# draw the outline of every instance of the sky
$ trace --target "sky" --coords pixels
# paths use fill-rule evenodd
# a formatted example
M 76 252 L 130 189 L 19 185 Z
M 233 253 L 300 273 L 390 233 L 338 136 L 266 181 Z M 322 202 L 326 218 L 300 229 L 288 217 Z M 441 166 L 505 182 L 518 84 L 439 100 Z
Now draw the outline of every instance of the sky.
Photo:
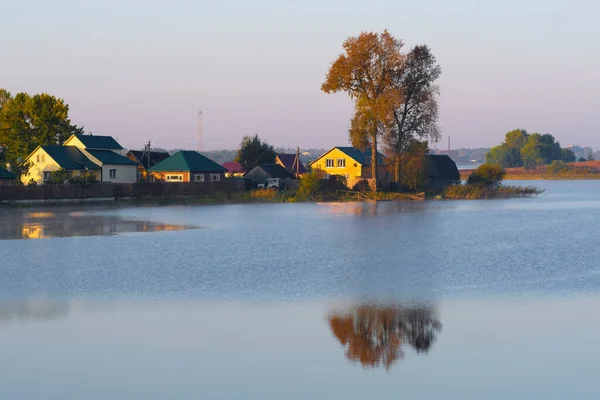
M 441 142 L 436 147 L 445 149 L 450 135 L 452 148 L 492 146 L 501 143 L 505 132 L 521 127 L 531 132 L 551 133 L 564 145 L 572 143 L 600 148 L 600 51 L 599 2 L 579 0 L 505 0 L 501 2 L 466 0 L 305 0 L 292 2 L 280 0 L 156 1 L 37 0 L 23 1 L 0 0 L 0 86 L 12 92 L 49 93 L 64 99 L 69 104 L 72 123 L 84 126 L 87 132 L 114 136 L 126 148 L 141 148 L 149 139 L 155 147 L 197 149 L 197 114 L 203 110 L 204 150 L 236 148 L 244 135 L 257 134 L 276 147 L 324 148 L 348 144 L 348 128 L 353 105 L 345 93 L 327 95 L 319 90 L 331 63 L 341 53 L 343 41 L 364 31 L 388 31 L 404 41 L 406 50 L 417 44 L 428 44 L 442 67 L 440 107 Z

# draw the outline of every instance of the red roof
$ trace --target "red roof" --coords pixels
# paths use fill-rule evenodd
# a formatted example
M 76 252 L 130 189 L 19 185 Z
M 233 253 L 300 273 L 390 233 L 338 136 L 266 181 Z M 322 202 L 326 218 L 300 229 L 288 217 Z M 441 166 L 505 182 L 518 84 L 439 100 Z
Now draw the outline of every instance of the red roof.
M 233 173 L 241 173 L 245 172 L 243 168 L 240 163 L 236 162 L 227 162 L 223 164 L 223 166 L 228 172 Z

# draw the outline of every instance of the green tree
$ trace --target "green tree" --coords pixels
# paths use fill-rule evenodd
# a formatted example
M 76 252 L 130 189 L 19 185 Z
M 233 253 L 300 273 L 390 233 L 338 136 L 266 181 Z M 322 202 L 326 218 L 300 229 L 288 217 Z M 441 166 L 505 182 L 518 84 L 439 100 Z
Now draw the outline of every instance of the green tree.
M 384 135 L 384 139 L 388 152 L 392 154 L 394 159 L 394 169 L 393 174 L 395 182 L 400 182 L 402 176 L 401 171 L 403 154 L 410 154 L 409 148 L 412 141 L 428 138 L 436 143 L 440 137 L 439 128 L 437 124 L 439 112 L 438 107 L 439 88 L 435 83 L 441 74 L 441 68 L 429 48 L 425 45 L 415 46 L 406 56 L 404 64 L 394 79 L 399 95 L 399 105 L 393 112 L 393 122 Z M 414 159 L 410 161 L 414 165 Z
M 0 144 L 4 149 L 4 161 L 11 163 L 14 167 L 14 171 L 20 175 L 28 170 L 28 165 L 24 164 L 25 159 L 37 146 L 50 145 L 61 145 L 72 133 L 83 133 L 83 128 L 72 124 L 68 115 L 69 107 L 64 101 L 46 93 L 39 94 L 32 96 L 26 93 L 18 93 L 13 97 L 6 89 L 0 89 Z
M 534 168 L 538 165 L 542 165 L 544 160 L 543 161 L 541 150 L 540 152 L 541 144 L 541 135 L 537 133 L 529 135 L 526 143 L 521 150 L 521 155 L 525 169 L 530 169 Z
M 566 163 L 568 163 L 576 161 L 576 157 L 574 153 L 569 149 L 561 149 L 561 160 L 565 162 Z
M 275 163 L 276 155 L 274 148 L 265 141 L 262 141 L 256 134 L 253 136 L 244 136 L 237 153 L 236 161 L 240 163 L 244 169 L 244 170 L 249 171 L 258 165 Z
M 495 164 L 501 165 L 504 168 L 516 167 L 522 165 L 522 160 L 520 150 L 514 147 L 511 147 L 504 143 L 503 144 L 492 148 L 485 156 L 486 163 Z
M 319 179 L 316 174 L 311 173 L 309 174 L 303 174 L 300 178 L 299 186 L 297 190 L 297 197 L 301 200 L 308 200 L 314 198 L 318 194 L 320 187 Z
M 528 135 L 527 131 L 523 129 L 517 129 L 510 131 L 505 134 L 505 144 L 511 148 L 515 148 L 519 150 L 524 146 L 527 141 Z
M 369 147 L 372 153 L 371 175 L 376 180 L 378 165 L 377 159 L 378 139 L 393 119 L 393 110 L 398 109 L 401 96 L 394 79 L 401 74 L 404 58 L 400 51 L 404 43 L 394 38 L 386 29 L 383 33 L 365 32 L 356 37 L 350 37 L 343 44 L 344 52 L 333 62 L 321 87 L 325 93 L 347 92 L 355 104 L 355 113 L 351 122 L 350 137 L 352 145 L 364 150 Z

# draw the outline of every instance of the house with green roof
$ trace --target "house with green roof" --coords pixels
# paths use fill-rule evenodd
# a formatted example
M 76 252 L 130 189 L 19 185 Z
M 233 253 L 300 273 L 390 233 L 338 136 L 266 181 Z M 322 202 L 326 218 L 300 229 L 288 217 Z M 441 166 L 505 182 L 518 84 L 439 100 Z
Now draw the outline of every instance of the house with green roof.
M 225 173 L 227 170 L 222 166 L 201 154 L 196 151 L 180 151 L 151 167 L 149 170 L 155 180 L 167 182 L 197 182 L 220 181 L 225 179 Z
M 72 176 L 81 176 L 92 175 L 98 182 L 129 183 L 137 182 L 137 163 L 120 154 L 123 149 L 115 139 L 109 136 L 85 135 L 73 135 L 61 146 L 38 146 L 26 159 L 30 164 L 29 172 L 21 177 L 22 182 L 26 183 L 33 179 L 38 183 L 42 183 L 48 180 L 52 172 L 61 169 L 69 171 Z
M 121 154 L 123 148 L 113 137 L 97 135 L 74 134 L 64 142 L 64 147 L 75 147 L 81 150 L 86 157 L 101 167 L 100 182 L 125 183 L 133 183 L 137 182 L 137 163 Z
M 30 167 L 27 173 L 21 176 L 22 182 L 26 184 L 32 179 L 39 184 L 49 180 L 51 173 L 60 169 L 68 170 L 72 176 L 79 176 L 92 175 L 96 180 L 101 181 L 101 166 L 90 160 L 79 148 L 72 146 L 39 146 L 25 159 L 30 163 Z
M 0 168 L 0 186 L 6 186 L 13 185 L 13 184 L 16 179 L 16 175 L 15 175 L 11 172 L 1 167 Z

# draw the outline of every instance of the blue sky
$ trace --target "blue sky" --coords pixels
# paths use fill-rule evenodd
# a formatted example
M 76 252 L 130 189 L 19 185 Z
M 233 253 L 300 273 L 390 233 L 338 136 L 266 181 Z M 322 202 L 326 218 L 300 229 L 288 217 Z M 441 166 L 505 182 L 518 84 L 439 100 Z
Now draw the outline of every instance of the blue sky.
M 406 43 L 406 49 L 417 44 L 429 44 L 442 67 L 440 117 L 443 138 L 438 147 L 447 147 L 447 137 L 451 135 L 453 147 L 490 146 L 499 143 L 508 129 L 521 128 L 555 135 L 562 144 L 575 143 L 600 148 L 600 86 L 598 49 L 600 4 L 592 1 L 532 0 L 489 2 L 470 0 L 443 1 L 439 0 L 301 1 L 121 1 L 39 0 L 24 2 L 0 0 L 0 86 L 13 92 L 50 93 L 65 99 L 70 106 L 72 121 L 97 134 L 114 135 L 125 147 L 139 147 L 150 138 L 156 146 L 196 148 L 197 110 L 204 112 L 204 143 L 206 149 L 236 148 L 243 135 L 257 133 L 275 146 L 327 147 L 347 144 L 347 129 L 353 106 L 345 94 L 326 95 L 319 90 L 330 63 L 339 55 L 344 39 L 366 30 L 379 31 L 386 29 Z

